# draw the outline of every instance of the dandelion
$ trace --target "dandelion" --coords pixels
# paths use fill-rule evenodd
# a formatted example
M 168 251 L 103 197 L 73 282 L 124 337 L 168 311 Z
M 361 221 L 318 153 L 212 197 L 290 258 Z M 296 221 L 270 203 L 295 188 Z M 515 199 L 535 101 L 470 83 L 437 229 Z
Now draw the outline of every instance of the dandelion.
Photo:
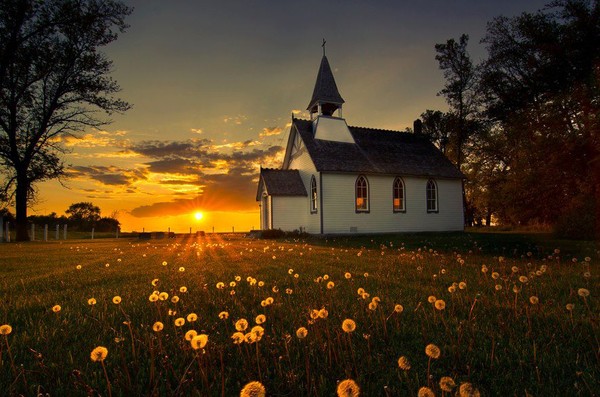
M 175 326 L 180 327 L 184 325 L 185 323 L 185 319 L 183 318 L 177 318 L 174 322 Z
M 186 340 L 191 342 L 192 339 L 197 335 L 197 331 L 193 330 L 190 330 L 186 332 L 185 337 Z
M 259 281 L 258 284 L 259 287 L 263 287 L 265 285 L 264 281 Z
M 188 322 L 193 322 L 197 321 L 198 318 L 197 314 L 193 313 L 189 313 L 186 318 Z
M 167 266 L 168 262 L 167 264 L 167 261 L 163 261 L 162 264 L 162 266 Z
M 492 278 L 495 280 L 499 278 L 500 276 L 498 272 L 492 272 Z
M 219 289 L 224 289 L 225 286 L 223 282 L 219 282 L 216 284 L 216 288 Z
M 272 290 L 274 293 L 278 293 L 279 292 L 279 288 L 277 286 L 273 286 L 272 289 Z
M 432 344 L 428 344 L 425 349 L 425 352 L 427 356 L 434 359 L 438 359 L 440 355 L 440 350 L 436 345 Z
M 365 292 L 364 288 L 360 287 L 361 288 L 358 288 L 357 293 L 360 297 L 364 292 L 365 294 Z
M 229 313 L 227 311 L 223 311 L 218 314 L 220 315 L 218 315 L 221 320 L 225 320 L 229 318 Z
M 91 298 L 87 300 L 88 304 L 88 305 L 92 306 L 96 304 L 97 302 L 95 298 Z
M 236 277 L 234 278 L 236 282 L 240 282 L 241 280 L 241 276 L 237 275 L 238 276 L 234 276 Z
M 112 302 L 115 304 L 120 304 L 122 300 L 122 299 L 119 295 L 113 297 Z
M 99 362 L 101 362 L 105 360 L 107 356 L 108 352 L 107 348 L 102 346 L 97 346 L 97 347 L 93 349 L 90 355 L 91 360 L 95 362 L 101 361 Z
M 235 281 L 231 281 L 229 284 L 229 286 L 233 288 L 237 285 Z
M 333 281 L 331 281 L 327 283 L 327 289 L 333 289 L 335 285 Z
M 502 288 L 502 285 L 498 284 L 495 285 L 495 290 L 498 291 L 502 290 L 503 286 Z
M 329 279 L 329 275 L 328 274 L 324 274 L 326 275 L 323 275 L 323 280 L 327 281 Z
M 208 341 L 208 335 L 204 334 L 199 334 L 201 335 L 194 336 L 191 340 L 190 342 L 193 349 L 196 350 L 203 349 L 206 345 Z
M 256 324 L 263 324 L 266 320 L 266 316 L 263 314 L 259 314 L 255 319 Z
M 589 296 L 590 294 L 589 290 L 584 288 L 579 288 L 578 291 L 578 295 L 581 297 L 585 298 Z
M 267 300 L 262 300 L 261 302 L 261 306 L 264 307 L 268 306 L 267 302 L 265 301 Z
M 531 304 L 534 305 L 538 304 L 539 302 L 539 298 L 536 296 L 531 296 L 529 299 Z
M 152 293 L 149 297 L 150 298 L 148 298 L 150 302 L 154 302 L 158 301 L 159 297 L 158 294 L 156 294 Z
M 155 332 L 159 332 L 163 330 L 164 326 L 164 324 L 162 322 L 158 321 L 153 324 L 152 328 Z
M 160 294 L 159 292 L 159 299 L 162 301 L 164 301 L 168 299 L 169 294 L 165 292 L 161 292 Z
M 181 294 L 182 293 L 186 293 L 188 289 L 187 288 L 186 286 L 181 286 L 179 290 Z
M 527 283 L 529 281 L 527 277 L 525 276 L 520 276 L 519 279 L 520 282 L 523 283 Z
M 316 319 L 319 317 L 319 311 L 317 309 L 313 309 L 310 311 L 310 315 L 311 319 L 315 320 Z
M 81 270 L 82 268 L 82 266 L 81 265 L 77 265 L 76 268 L 77 270 Z
M 319 310 L 318 315 L 319 318 L 323 319 L 327 318 L 329 313 L 328 312 L 325 308 L 323 308 Z
M 240 393 L 240 397 L 265 397 L 266 393 L 265 386 L 264 388 L 263 384 L 257 381 L 252 381 L 245 385 L 242 389 Z
M 453 293 L 456 291 L 456 287 L 453 285 L 452 285 L 448 287 L 448 292 Z
M 396 304 L 394 308 L 394 311 L 397 313 L 402 313 L 404 309 L 402 305 L 400 304 Z
M 230 293 L 231 296 L 234 296 L 236 294 L 235 290 L 231 290 Z
M 242 318 L 243 319 L 239 319 L 235 324 L 235 327 L 237 331 L 241 332 L 246 330 L 248 326 L 248 322 L 246 319 Z
M 258 324 L 251 329 L 250 333 L 254 335 L 255 339 L 255 341 L 259 341 L 262 337 L 264 334 L 264 328 Z
M 156 287 L 159 283 L 159 280 L 160 279 L 156 278 L 151 281 L 151 285 Z
M 265 300 L 268 305 L 269 305 L 273 304 L 274 300 L 272 297 L 267 297 Z
M 8 335 L 12 332 L 12 328 L 10 325 L 6 324 L 5 324 L 1 326 L 0 327 L 0 334 L 3 335 Z
M 294 272 L 294 270 L 290 268 L 288 271 L 288 274 L 292 275 Z
M 351 273 L 347 272 L 344 274 L 344 276 L 346 279 L 350 279 L 352 277 Z
M 356 323 L 351 319 L 345 319 L 342 323 L 342 328 L 344 332 L 349 333 L 353 332 L 356 328 Z
M 410 362 L 407 357 L 403 356 L 401 356 L 398 360 L 398 367 L 403 370 L 406 371 L 410 370 L 411 369 L 411 365 Z
M 517 273 L 519 270 L 520 269 L 516 266 L 512 266 L 511 270 L 512 270 L 513 273 Z
M 478 389 L 477 389 L 470 383 L 467 382 L 462 384 L 461 385 L 459 389 L 459 396 L 462 397 L 480 397 L 480 393 Z
M 52 310 L 55 314 L 56 313 L 60 312 L 62 308 L 61 307 L 60 305 L 56 305 L 52 307 Z
M 435 397 L 435 395 L 431 389 L 427 387 L 421 387 L 418 391 L 417 397 Z
M 520 288 L 515 284 L 512 289 L 515 294 L 518 294 L 520 292 Z
M 231 337 L 233 340 L 234 344 L 240 344 L 244 342 L 245 338 L 244 334 L 241 332 L 235 332 Z
M 591 273 L 589 272 L 584 272 L 583 277 L 586 278 L 591 278 Z
M 440 310 L 444 310 L 446 306 L 446 304 L 444 300 L 436 300 L 434 304 L 436 309 L 442 311 Z
M 338 384 L 337 393 L 338 397 L 358 397 L 360 394 L 360 389 L 358 385 L 353 379 L 347 379 L 342 381 Z
M 363 276 L 366 278 L 370 277 L 369 276 L 369 273 L 367 272 L 365 272 Z
M 300 339 L 304 339 L 307 335 L 308 334 L 308 330 L 304 327 L 299 327 L 296 332 L 296 336 Z
M 432 295 L 428 297 L 428 302 L 433 304 L 437 300 L 435 296 Z
M 569 303 L 567 304 L 566 305 L 566 310 L 571 311 L 574 309 L 574 304 L 570 303 Z
M 439 383 L 440 387 L 440 389 L 444 392 L 451 392 L 454 387 L 455 389 L 456 385 L 454 381 L 451 377 L 446 376 L 441 378 Z
M 467 288 L 467 283 L 463 281 L 464 282 L 460 282 L 459 285 L 459 289 L 463 290 Z
M 376 310 L 378 305 L 377 304 L 375 301 L 371 301 L 373 302 L 370 302 L 368 306 L 369 310 L 374 311 Z
M 488 271 L 488 267 L 486 265 L 482 265 L 481 270 L 482 273 L 487 273 Z
M 178 303 L 180 298 L 178 296 L 174 295 L 171 299 L 171 302 L 174 303 Z

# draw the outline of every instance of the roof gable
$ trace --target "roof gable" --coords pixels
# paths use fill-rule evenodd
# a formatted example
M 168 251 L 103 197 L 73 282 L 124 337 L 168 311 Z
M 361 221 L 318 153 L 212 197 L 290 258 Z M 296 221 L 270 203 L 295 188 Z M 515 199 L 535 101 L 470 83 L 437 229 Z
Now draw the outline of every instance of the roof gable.
M 261 168 L 260 176 L 256 200 L 258 202 L 261 198 L 262 187 L 264 187 L 268 195 L 275 196 L 308 196 L 306 189 L 302 181 L 300 174 L 298 170 L 284 170 L 265 168 Z

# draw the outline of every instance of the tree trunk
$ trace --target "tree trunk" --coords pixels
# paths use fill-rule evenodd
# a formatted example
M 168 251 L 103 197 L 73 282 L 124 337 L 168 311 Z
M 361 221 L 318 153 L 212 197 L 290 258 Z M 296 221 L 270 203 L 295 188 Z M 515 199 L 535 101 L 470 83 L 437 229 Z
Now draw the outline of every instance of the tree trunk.
M 16 241 L 29 241 L 28 229 L 27 214 L 27 198 L 29 187 L 29 183 L 26 177 L 21 177 L 17 176 L 16 197 L 15 196 L 16 203 Z

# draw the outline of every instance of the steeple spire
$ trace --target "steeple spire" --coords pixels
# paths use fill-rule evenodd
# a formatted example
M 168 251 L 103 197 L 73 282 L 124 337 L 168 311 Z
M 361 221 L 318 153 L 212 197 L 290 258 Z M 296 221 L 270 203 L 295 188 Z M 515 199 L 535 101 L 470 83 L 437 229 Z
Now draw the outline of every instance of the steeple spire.
M 335 110 L 341 108 L 344 101 L 339 92 L 330 66 L 327 58 L 325 55 L 325 39 L 323 39 L 323 55 L 319 69 L 312 97 L 307 109 L 311 113 L 319 113 L 327 116 L 331 116 Z

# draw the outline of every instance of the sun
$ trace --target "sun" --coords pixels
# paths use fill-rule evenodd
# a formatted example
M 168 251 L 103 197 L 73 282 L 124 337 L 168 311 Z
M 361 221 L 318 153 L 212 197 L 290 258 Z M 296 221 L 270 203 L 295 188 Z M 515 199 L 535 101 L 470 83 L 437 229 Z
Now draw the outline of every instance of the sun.
M 194 216 L 196 220 L 201 220 L 203 217 L 203 213 L 198 211 L 199 212 L 195 212 Z

